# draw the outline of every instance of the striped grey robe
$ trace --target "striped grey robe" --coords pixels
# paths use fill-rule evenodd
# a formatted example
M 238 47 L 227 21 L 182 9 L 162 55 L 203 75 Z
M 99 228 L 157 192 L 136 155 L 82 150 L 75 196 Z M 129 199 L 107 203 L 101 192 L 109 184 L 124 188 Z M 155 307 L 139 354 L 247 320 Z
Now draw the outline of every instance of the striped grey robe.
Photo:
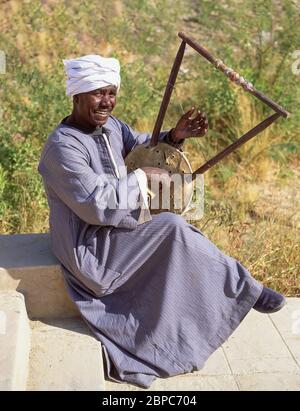
M 50 209 L 50 228 L 53 251 L 62 265 L 68 290 L 82 316 L 103 346 L 108 375 L 112 380 L 130 382 L 147 388 L 156 377 L 166 377 L 201 369 L 208 358 L 231 334 L 253 306 L 261 293 L 262 287 L 238 261 L 224 254 L 197 229 L 188 223 L 180 216 L 166 212 L 152 217 L 151 221 L 138 225 L 140 215 L 138 182 L 135 173 L 117 175 L 107 145 L 101 133 L 86 134 L 76 129 L 61 123 L 48 138 L 43 151 L 38 169 L 43 179 Z M 137 134 L 124 123 L 111 116 L 103 129 L 108 138 L 115 163 L 120 171 L 124 166 L 124 157 L 136 145 L 149 140 L 149 134 Z M 111 201 L 120 202 L 120 186 L 125 185 L 132 200 L 130 206 L 115 210 L 103 205 Z

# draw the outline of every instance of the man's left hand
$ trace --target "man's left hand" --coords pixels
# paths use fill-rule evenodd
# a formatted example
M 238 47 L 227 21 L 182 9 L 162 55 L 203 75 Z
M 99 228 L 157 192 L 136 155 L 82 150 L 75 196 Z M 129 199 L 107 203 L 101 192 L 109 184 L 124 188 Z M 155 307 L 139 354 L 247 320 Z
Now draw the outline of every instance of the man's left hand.
M 172 131 L 171 137 L 172 141 L 177 142 L 183 139 L 191 137 L 201 137 L 205 135 L 208 129 L 208 121 L 205 114 L 197 110 L 195 117 L 192 117 L 195 112 L 195 108 L 194 107 L 187 112 L 180 118 L 175 127 Z

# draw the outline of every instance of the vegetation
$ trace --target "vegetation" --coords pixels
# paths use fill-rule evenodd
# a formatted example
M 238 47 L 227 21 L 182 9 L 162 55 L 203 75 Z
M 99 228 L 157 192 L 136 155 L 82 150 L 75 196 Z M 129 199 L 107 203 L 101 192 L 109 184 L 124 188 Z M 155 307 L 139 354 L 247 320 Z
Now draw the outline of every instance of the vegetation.
M 194 223 L 225 252 L 239 259 L 259 279 L 288 295 L 300 296 L 299 208 L 300 142 L 300 97 L 299 76 L 292 73 L 293 52 L 300 48 L 299 1 L 225 0 L 214 2 L 203 0 L 168 0 L 78 1 L 0 0 L 0 49 L 6 54 L 6 73 L 0 76 L 0 233 L 48 232 L 48 208 L 41 179 L 36 170 L 41 149 L 48 135 L 58 122 L 70 112 L 71 103 L 64 93 L 64 75 L 62 59 L 93 53 L 118 57 L 122 65 L 122 83 L 116 114 L 138 130 L 152 130 L 172 62 L 179 44 L 176 32 L 181 30 L 191 35 L 256 86 L 293 114 L 288 120 L 280 119 L 268 129 L 206 174 L 206 208 L 204 218 Z M 207 112 L 211 131 L 202 139 L 194 139 L 185 145 L 194 168 L 236 139 L 270 113 L 270 109 L 231 83 L 196 53 L 190 50 L 185 57 L 166 118 L 164 128 L 171 127 L 182 112 L 195 104 Z

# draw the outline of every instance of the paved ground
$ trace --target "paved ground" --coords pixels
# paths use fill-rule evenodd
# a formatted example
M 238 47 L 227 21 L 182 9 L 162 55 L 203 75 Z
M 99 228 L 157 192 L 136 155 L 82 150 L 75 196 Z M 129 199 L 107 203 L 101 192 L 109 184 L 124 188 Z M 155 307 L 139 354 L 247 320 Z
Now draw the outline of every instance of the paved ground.
M 150 390 L 272 390 L 300 390 L 300 298 L 288 298 L 288 304 L 280 312 L 269 315 L 261 314 L 252 310 L 226 343 L 210 357 L 204 369 L 199 372 L 188 374 L 167 379 L 158 379 L 152 385 Z M 141 390 L 140 388 L 127 384 L 120 384 L 106 381 L 105 390 Z

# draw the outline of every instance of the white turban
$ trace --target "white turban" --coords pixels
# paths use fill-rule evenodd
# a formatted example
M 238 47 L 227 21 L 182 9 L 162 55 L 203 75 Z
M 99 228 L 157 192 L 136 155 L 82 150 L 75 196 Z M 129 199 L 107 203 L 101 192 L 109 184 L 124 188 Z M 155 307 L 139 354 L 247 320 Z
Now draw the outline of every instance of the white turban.
M 63 60 L 67 76 L 66 87 L 66 94 L 69 96 L 73 96 L 80 93 L 92 91 L 106 86 L 113 85 L 119 90 L 121 81 L 120 76 L 120 65 L 118 60 L 114 58 L 107 58 L 97 55 L 88 55 L 75 59 Z

